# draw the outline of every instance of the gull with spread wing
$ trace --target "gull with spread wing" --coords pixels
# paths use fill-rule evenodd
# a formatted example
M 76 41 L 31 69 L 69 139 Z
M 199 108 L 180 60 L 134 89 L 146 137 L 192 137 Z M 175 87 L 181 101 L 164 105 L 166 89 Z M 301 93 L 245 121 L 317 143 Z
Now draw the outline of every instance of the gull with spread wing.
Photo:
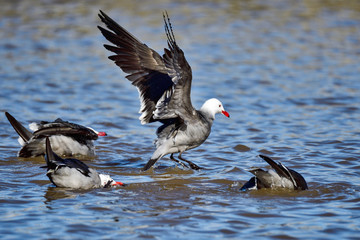
M 182 161 L 187 162 L 192 169 L 201 169 L 197 165 L 181 157 L 182 153 L 187 150 L 195 148 L 202 144 L 208 137 L 211 131 L 211 127 L 215 118 L 215 114 L 220 113 L 229 118 L 229 113 L 225 111 L 223 105 L 218 99 L 214 98 L 207 100 L 198 111 L 192 105 L 190 96 L 192 77 L 192 71 L 190 66 L 185 58 L 184 54 L 177 44 L 168 15 L 164 13 L 165 30 L 169 49 L 165 49 L 162 57 L 155 51 L 140 41 L 118 24 L 101 10 L 99 16 L 108 29 L 102 27 L 98 27 L 106 39 L 114 45 L 109 45 L 105 44 L 104 48 L 116 54 L 109 57 L 117 65 L 127 74 L 126 78 L 138 89 L 140 97 L 140 120 L 142 124 L 158 121 L 163 124 L 157 129 L 156 149 L 151 158 L 143 169 L 145 171 L 152 167 L 159 159 L 168 154 L 171 154 L 170 159 L 185 166 Z M 179 153 L 178 160 L 173 157 L 173 153 Z

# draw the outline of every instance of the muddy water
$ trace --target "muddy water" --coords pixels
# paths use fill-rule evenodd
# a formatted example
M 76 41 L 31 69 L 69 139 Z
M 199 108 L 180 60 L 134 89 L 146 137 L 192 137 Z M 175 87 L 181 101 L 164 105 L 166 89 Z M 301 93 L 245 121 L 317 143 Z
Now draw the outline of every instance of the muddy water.
M 40 167 L 44 164 L 43 158 L 23 159 L 15 157 L 19 148 L 16 135 L 2 112 L 0 118 L 1 137 L 0 150 L 0 233 L 2 239 L 38 238 L 67 239 L 81 238 L 134 239 L 139 238 L 162 239 L 188 238 L 199 239 L 268 239 L 359 239 L 360 221 L 360 165 L 359 161 L 360 115 L 360 4 L 356 1 L 213 1 L 209 2 L 197 1 L 154 1 L 150 4 L 142 1 L 121 1 L 101 3 L 92 0 L 82 4 L 71 1 L 1 1 L 0 38 L 0 112 L 8 111 L 25 124 L 38 120 L 53 120 L 59 117 L 108 132 L 108 136 L 97 141 L 97 158 L 84 160 L 87 164 L 128 184 L 126 188 L 98 189 L 83 191 L 55 188 L 49 181 Z M 105 41 L 96 27 L 100 23 L 97 17 L 98 9 L 104 10 L 136 36 L 161 53 L 165 43 L 161 11 L 167 9 L 171 17 L 177 40 L 193 69 L 192 102 L 198 108 L 208 98 L 215 97 L 220 98 L 232 118 L 217 117 L 210 137 L 203 145 L 183 155 L 206 169 L 197 172 L 177 167 L 165 157 L 154 171 L 141 173 L 140 169 L 148 160 L 154 149 L 152 142 L 157 124 L 141 126 L 138 120 L 138 92 L 124 78 L 123 73 L 106 58 L 108 54 L 102 46 Z M 239 192 L 240 186 L 252 176 L 245 170 L 253 166 L 266 167 L 263 161 L 256 156 L 260 153 L 271 156 L 304 175 L 310 189 L 302 192 L 276 191 Z

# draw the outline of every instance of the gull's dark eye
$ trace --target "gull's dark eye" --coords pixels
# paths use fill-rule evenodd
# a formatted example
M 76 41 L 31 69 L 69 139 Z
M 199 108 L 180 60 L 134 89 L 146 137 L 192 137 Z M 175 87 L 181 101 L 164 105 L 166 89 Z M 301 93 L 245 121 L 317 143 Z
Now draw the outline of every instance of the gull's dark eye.
M 221 105 L 218 106 L 221 107 Z

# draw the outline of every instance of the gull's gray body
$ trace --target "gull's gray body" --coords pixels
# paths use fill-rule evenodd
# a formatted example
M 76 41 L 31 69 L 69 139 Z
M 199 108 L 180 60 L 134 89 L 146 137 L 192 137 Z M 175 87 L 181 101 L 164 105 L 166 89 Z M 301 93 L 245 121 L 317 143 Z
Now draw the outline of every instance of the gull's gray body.
M 186 60 L 183 52 L 179 47 L 176 42 L 168 16 L 164 14 L 165 29 L 168 40 L 168 50 L 165 47 L 163 57 L 137 39 L 103 12 L 101 10 L 99 16 L 109 30 L 99 27 L 100 30 L 107 40 L 116 46 L 104 45 L 106 49 L 116 54 L 109 57 L 112 60 L 128 75 L 126 77 L 133 85 L 137 87 L 139 92 L 141 105 L 140 110 L 141 116 L 139 118 L 142 124 L 158 121 L 164 124 L 157 129 L 156 150 L 148 162 L 142 170 L 146 170 L 153 166 L 158 159 L 168 154 L 179 153 L 179 159 L 188 162 L 193 169 L 198 169 L 199 167 L 189 161 L 181 158 L 181 154 L 185 151 L 196 147 L 202 144 L 207 138 L 211 131 L 211 127 L 216 113 L 222 113 L 229 118 L 229 114 L 224 109 L 220 101 L 214 98 L 206 101 L 199 111 L 192 106 L 190 95 L 191 90 L 192 74 L 191 68 Z M 174 159 L 171 154 L 171 159 L 180 162 Z

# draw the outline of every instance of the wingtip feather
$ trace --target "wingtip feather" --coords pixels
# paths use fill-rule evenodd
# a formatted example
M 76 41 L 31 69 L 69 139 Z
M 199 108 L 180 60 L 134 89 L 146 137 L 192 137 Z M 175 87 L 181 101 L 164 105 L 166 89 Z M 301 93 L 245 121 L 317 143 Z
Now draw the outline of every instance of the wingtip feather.
M 50 142 L 49 137 L 46 137 L 45 144 L 46 148 L 45 149 L 45 159 L 48 166 L 50 166 L 50 163 L 53 159 L 54 161 L 54 156 L 51 146 Z

